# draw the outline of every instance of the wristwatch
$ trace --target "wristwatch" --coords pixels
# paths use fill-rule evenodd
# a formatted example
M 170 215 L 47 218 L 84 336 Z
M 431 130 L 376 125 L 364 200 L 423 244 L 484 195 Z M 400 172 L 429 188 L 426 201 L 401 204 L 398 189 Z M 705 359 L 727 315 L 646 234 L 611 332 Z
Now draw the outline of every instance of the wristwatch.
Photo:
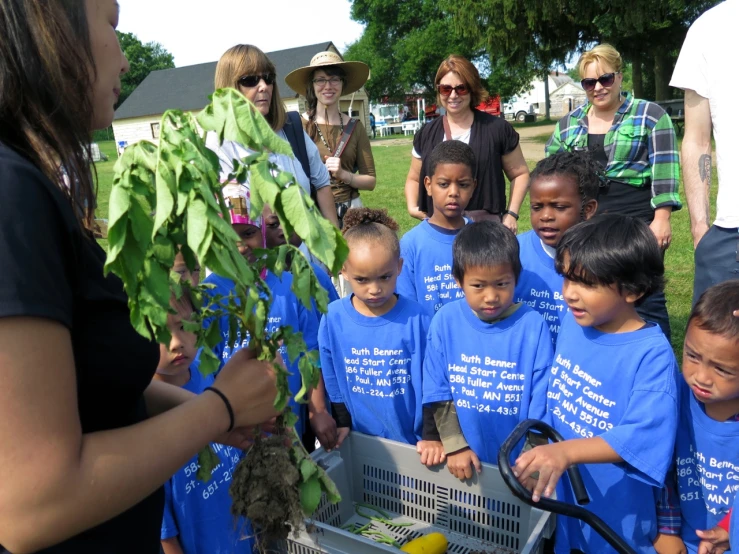
M 513 217 L 514 219 L 518 221 L 519 219 L 519 214 L 513 211 L 509 210 L 506 210 L 502 213 L 505 215 L 509 215 Z

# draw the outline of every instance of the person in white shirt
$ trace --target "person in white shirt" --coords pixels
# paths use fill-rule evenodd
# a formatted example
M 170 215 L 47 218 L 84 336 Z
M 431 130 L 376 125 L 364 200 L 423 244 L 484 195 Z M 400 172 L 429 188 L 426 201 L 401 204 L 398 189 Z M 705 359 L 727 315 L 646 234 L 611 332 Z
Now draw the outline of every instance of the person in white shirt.
M 739 0 L 727 0 L 702 14 L 690 27 L 680 53 L 670 85 L 685 90 L 685 134 L 681 150 L 683 177 L 695 249 L 694 304 L 706 288 L 723 281 L 739 278 L 739 155 L 739 112 L 736 108 L 735 89 L 738 80 L 732 69 L 735 61 L 734 49 L 736 32 L 736 23 L 739 19 Z M 719 188 L 716 202 L 717 210 L 716 219 L 711 226 L 709 197 L 711 181 L 712 159 L 711 131 L 715 137 Z

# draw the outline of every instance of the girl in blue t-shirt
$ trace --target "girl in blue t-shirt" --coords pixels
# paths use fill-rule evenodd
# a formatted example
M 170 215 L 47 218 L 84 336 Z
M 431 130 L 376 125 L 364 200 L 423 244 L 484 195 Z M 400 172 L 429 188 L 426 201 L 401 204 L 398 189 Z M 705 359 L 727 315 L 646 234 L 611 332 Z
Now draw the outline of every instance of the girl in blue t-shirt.
M 444 453 L 433 423 L 425 429 L 422 402 L 422 365 L 430 316 L 425 315 L 419 303 L 395 293 L 396 281 L 403 265 L 397 234 L 398 224 L 387 216 L 386 210 L 349 209 L 344 218 L 343 232 L 351 252 L 341 272 L 353 291 L 351 295 L 331 304 L 320 325 L 319 340 L 323 376 L 338 426 L 338 446 L 348 436 L 350 429 L 417 446 L 422 463 L 431 466 L 444 461 Z
M 525 304 L 540 313 L 547 323 L 555 344 L 567 307 L 562 292 L 563 278 L 555 269 L 555 259 L 556 248 L 565 232 L 577 223 L 591 218 L 596 213 L 598 192 L 600 186 L 599 167 L 586 152 L 564 152 L 540 160 L 532 172 L 529 186 L 531 230 L 518 236 L 522 269 L 515 289 L 515 301 Z
M 563 295 L 569 308 L 561 328 L 549 377 L 546 421 L 564 437 L 564 442 L 536 447 L 520 455 L 515 463 L 514 471 L 519 480 L 531 489 L 534 500 L 557 493 L 558 500 L 575 503 L 568 481 L 559 479 L 568 467 L 578 464 L 591 501 L 586 507 L 600 517 L 639 553 L 654 553 L 653 543 L 657 535 L 657 521 L 654 500 L 664 482 L 671 460 L 678 421 L 677 364 L 670 344 L 656 323 L 644 321 L 635 310 L 640 300 L 663 287 L 664 266 L 661 252 L 647 224 L 629 216 L 604 214 L 574 226 L 565 233 L 557 247 L 556 270 L 564 276 Z M 555 552 L 569 554 L 572 548 L 587 552 L 610 553 L 614 550 L 585 523 L 566 517 L 558 517 Z M 532 483 L 529 479 L 538 470 L 538 479 Z

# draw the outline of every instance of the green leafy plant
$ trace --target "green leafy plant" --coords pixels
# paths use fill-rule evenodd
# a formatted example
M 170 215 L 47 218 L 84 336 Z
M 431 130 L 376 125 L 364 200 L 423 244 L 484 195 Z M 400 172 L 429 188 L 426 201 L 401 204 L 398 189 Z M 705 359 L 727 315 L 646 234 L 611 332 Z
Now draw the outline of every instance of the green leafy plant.
M 186 328 L 197 335 L 197 346 L 202 348 L 200 370 L 207 375 L 217 370 L 220 362 L 213 351 L 228 326 L 228 345 L 233 349 L 245 336 L 260 360 L 272 361 L 279 380 L 275 407 L 283 412 L 290 397 L 287 369 L 275 362 L 283 345 L 291 362 L 297 358 L 303 385 L 295 396 L 297 402 L 305 402 L 309 391 L 318 384 L 320 373 L 315 352 L 308 352 L 301 334 L 288 327 L 268 334 L 265 328 L 271 304 L 271 293 L 259 274 L 264 267 L 280 277 L 286 266 L 287 255 L 292 254 L 292 291 L 308 309 L 313 298 L 321 311 L 326 312 L 328 299 L 304 255 L 288 244 L 276 250 L 257 251 L 258 262 L 251 266 L 237 250 L 238 237 L 228 222 L 228 210 L 221 191 L 218 156 L 208 148 L 198 127 L 217 136 L 219 145 L 225 140 L 235 141 L 255 152 L 242 160 L 234 160 L 234 172 L 228 179 L 250 183 L 252 218 L 260 215 L 267 204 L 278 217 L 286 236 L 297 232 L 314 255 L 336 274 L 349 253 L 341 233 L 321 216 L 312 200 L 296 182 L 294 177 L 269 161 L 270 152 L 293 155 L 289 145 L 278 137 L 254 106 L 234 89 L 220 89 L 213 94 L 210 104 L 196 117 L 173 109 L 162 116 L 159 145 L 143 141 L 128 147 L 115 165 L 115 176 L 111 192 L 108 235 L 109 247 L 105 270 L 121 277 L 128 297 L 132 324 L 142 336 L 168 344 L 171 336 L 166 326 L 172 292 L 179 298 L 187 285 L 197 310 Z M 322 469 L 313 462 L 292 429 L 297 417 L 288 409 L 279 423 L 285 432 L 268 446 L 286 449 L 297 478 L 290 485 L 299 501 L 298 509 L 308 516 L 315 511 L 324 492 L 330 502 L 339 502 L 338 491 Z M 210 295 L 207 284 L 191 287 L 170 270 L 179 251 L 191 271 L 199 263 L 235 283 L 233 290 L 227 297 Z M 258 525 L 284 535 L 285 523 L 299 524 L 294 506 L 291 513 L 275 513 L 273 520 L 259 521 L 251 507 L 258 499 L 249 498 L 249 482 L 242 482 L 233 504 Z M 199 477 L 206 481 L 218 460 L 207 450 L 201 452 Z M 266 443 L 259 438 L 242 464 L 260 457 L 258 449 Z M 248 468 L 240 473 L 246 481 L 256 474 Z

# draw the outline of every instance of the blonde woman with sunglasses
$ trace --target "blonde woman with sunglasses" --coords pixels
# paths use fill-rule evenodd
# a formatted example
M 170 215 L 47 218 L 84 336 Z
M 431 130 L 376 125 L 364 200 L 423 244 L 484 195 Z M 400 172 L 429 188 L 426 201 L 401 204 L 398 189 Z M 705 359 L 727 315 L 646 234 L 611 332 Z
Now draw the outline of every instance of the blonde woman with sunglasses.
M 618 51 L 609 44 L 601 44 L 583 54 L 578 63 L 582 86 L 589 102 L 566 115 L 558 122 L 545 150 L 547 156 L 563 151 L 577 151 L 588 150 L 604 171 L 604 184 L 598 199 L 598 213 L 618 213 L 638 218 L 648 223 L 660 247 L 666 251 L 672 240 L 670 218 L 673 211 L 681 208 L 678 191 L 679 173 L 679 159 L 675 132 L 669 116 L 658 104 L 635 98 L 622 89 L 622 59 Z M 670 339 L 671 331 L 664 293 L 660 292 L 645 299 L 638 309 L 642 318 L 659 324 L 666 336 Z
M 424 181 L 428 174 L 427 160 L 434 147 L 445 140 L 459 140 L 469 145 L 475 153 L 476 160 L 475 175 L 477 187 L 467 208 L 466 216 L 475 221 L 490 219 L 500 221 L 515 233 L 517 229 L 518 212 L 525 197 L 529 179 L 529 171 L 519 144 L 519 135 L 511 125 L 503 119 L 485 113 L 474 108 L 487 98 L 488 94 L 483 88 L 478 71 L 470 61 L 458 55 L 451 55 L 442 62 L 436 74 L 437 103 L 445 110 L 446 114 L 427 123 L 415 136 L 411 164 L 405 187 L 407 208 L 410 215 L 421 220 L 431 216 L 433 206 L 426 191 Z M 504 175 L 511 181 L 510 196 L 506 205 L 506 185 Z

